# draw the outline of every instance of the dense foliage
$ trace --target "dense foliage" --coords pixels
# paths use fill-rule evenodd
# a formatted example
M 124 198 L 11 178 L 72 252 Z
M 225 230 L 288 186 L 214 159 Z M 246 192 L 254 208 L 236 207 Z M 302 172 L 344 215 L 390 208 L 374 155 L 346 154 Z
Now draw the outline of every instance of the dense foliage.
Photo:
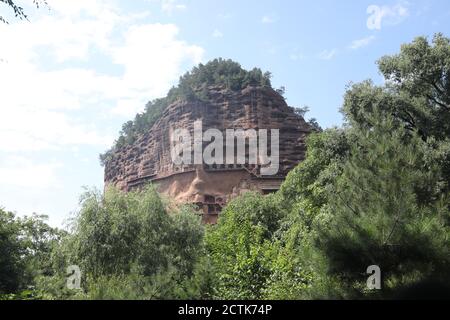
M 216 289 L 217 297 L 229 299 L 258 299 L 264 296 L 263 291 L 269 280 L 272 273 L 272 248 L 274 236 L 280 225 L 282 214 L 274 197 L 264 197 L 258 194 L 249 193 L 229 204 L 222 213 L 221 223 L 208 234 L 206 240 L 213 264 L 216 265 L 216 275 L 218 282 Z
M 17 293 L 9 298 L 24 298 L 19 293 L 28 288 L 34 298 L 143 299 L 189 298 L 258 299 L 377 298 L 399 297 L 403 289 L 427 281 L 442 285 L 450 283 L 450 40 L 437 33 L 431 43 L 423 37 L 403 46 L 399 54 L 381 58 L 378 67 L 387 80 L 383 86 L 376 86 L 369 80 L 347 88 L 342 109 L 346 122 L 343 127 L 318 131 L 308 137 L 306 159 L 290 172 L 278 193 L 266 196 L 253 193 L 247 193 L 228 202 L 215 226 L 203 226 L 194 208 L 176 206 L 161 198 L 153 187 L 127 194 L 111 189 L 104 194 L 88 190 L 82 198 L 80 213 L 74 218 L 72 230 L 66 234 L 50 228 L 38 217 L 19 219 L 10 213 L 0 210 L 0 293 Z M 185 78 L 190 87 L 203 83 L 207 85 L 226 80 L 204 65 L 193 71 L 194 76 Z M 65 285 L 67 265 L 78 264 L 83 272 L 82 290 L 68 290 Z M 372 265 L 380 266 L 382 274 L 382 290 L 368 290 L 366 268 Z M 247 76 L 228 65 L 241 82 Z M 424 297 L 416 292 L 414 297 Z
M 5 211 L 0 208 L 0 294 L 11 294 L 13 298 L 15 293 L 22 293 L 21 297 L 25 298 L 31 295 L 36 284 L 36 280 L 41 276 L 51 275 L 51 266 L 50 262 L 53 249 L 57 246 L 61 238 L 65 236 L 66 232 L 51 227 L 45 222 L 47 218 L 46 216 L 33 215 L 29 217 L 16 217 L 14 213 Z
M 74 220 L 72 233 L 62 242 L 60 247 L 54 254 L 55 283 L 43 283 L 44 286 L 52 285 L 51 292 L 59 292 L 65 294 L 65 270 L 68 265 L 78 265 L 82 271 L 82 290 L 76 293 L 75 298 L 108 299 L 150 299 L 200 297 L 208 293 L 203 292 L 198 273 L 201 269 L 199 264 L 204 254 L 203 241 L 204 230 L 199 217 L 189 206 L 170 210 L 152 186 L 142 191 L 125 194 L 114 189 L 108 190 L 103 197 L 97 190 L 89 190 L 83 196 L 81 202 L 82 208 Z M 42 291 L 45 293 L 49 289 L 44 287 Z M 49 298 L 60 298 L 60 296 L 49 296 Z

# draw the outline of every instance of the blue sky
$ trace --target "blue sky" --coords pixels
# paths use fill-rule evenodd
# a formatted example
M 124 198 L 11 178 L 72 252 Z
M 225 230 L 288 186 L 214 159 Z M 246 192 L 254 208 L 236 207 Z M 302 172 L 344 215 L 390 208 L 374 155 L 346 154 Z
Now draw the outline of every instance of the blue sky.
M 78 206 L 78 199 L 85 185 L 103 188 L 103 171 L 97 156 L 109 147 L 117 136 L 122 124 L 143 108 L 147 101 L 164 95 L 183 73 L 196 64 L 218 57 L 235 59 L 246 68 L 258 67 L 273 73 L 273 86 L 285 86 L 288 103 L 293 106 L 309 105 L 311 111 L 307 117 L 315 117 L 324 128 L 340 124 L 342 120 L 339 110 L 346 84 L 371 78 L 377 83 L 383 83 L 374 61 L 384 55 L 398 52 L 401 43 L 409 42 L 418 35 L 431 36 L 438 31 L 450 36 L 450 2 L 443 0 L 402 0 L 340 1 L 336 0 L 290 1 L 249 0 L 245 1 L 177 0 L 48 0 L 49 8 L 33 9 L 23 0 L 31 21 L 15 21 L 2 3 L 0 10 L 12 23 L 0 25 L 0 206 L 22 215 L 34 212 L 50 215 L 50 224 L 60 226 Z

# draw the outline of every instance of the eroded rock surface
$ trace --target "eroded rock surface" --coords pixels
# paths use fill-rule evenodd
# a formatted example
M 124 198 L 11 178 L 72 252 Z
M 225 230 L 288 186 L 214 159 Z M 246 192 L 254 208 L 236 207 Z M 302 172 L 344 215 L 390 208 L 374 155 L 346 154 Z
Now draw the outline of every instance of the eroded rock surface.
M 208 102 L 198 101 L 194 102 L 184 101 L 175 102 L 166 109 L 161 118 L 132 144 L 117 149 L 105 166 L 105 185 L 114 185 L 125 191 L 140 187 L 149 182 L 157 183 L 159 191 L 178 202 L 194 203 L 203 209 L 205 222 L 215 222 L 223 205 L 233 197 L 249 190 L 265 193 L 269 193 L 277 190 L 288 172 L 305 158 L 305 139 L 311 130 L 310 126 L 288 106 L 282 96 L 271 88 L 250 86 L 240 91 L 233 91 L 217 87 L 208 87 Z M 197 119 L 202 121 L 204 131 L 210 128 L 218 129 L 225 133 L 225 129 L 279 129 L 280 136 L 279 149 L 279 170 L 276 176 L 261 176 L 259 165 L 234 165 L 230 164 L 216 165 L 174 165 L 171 158 L 171 133 L 178 128 L 184 128 L 193 133 L 194 123 Z

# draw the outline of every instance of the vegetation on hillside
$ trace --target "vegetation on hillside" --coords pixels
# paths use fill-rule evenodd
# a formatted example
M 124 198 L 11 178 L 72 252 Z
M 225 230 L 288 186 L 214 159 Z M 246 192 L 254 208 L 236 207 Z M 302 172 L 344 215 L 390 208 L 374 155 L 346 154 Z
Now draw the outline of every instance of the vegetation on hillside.
M 444 286 L 450 283 L 450 40 L 438 33 L 431 42 L 422 37 L 402 46 L 399 54 L 382 58 L 377 64 L 386 79 L 384 86 L 376 86 L 369 80 L 347 88 L 342 109 L 346 122 L 342 128 L 327 129 L 309 136 L 307 158 L 290 172 L 278 193 L 267 196 L 248 193 L 229 202 L 221 214 L 217 226 L 203 226 L 192 207 L 174 208 L 159 196 L 152 186 L 140 192 L 125 194 L 112 189 L 103 194 L 89 190 L 82 198 L 82 207 L 68 234 L 49 228 L 39 219 L 17 219 L 10 213 L 0 211 L 0 291 L 4 298 L 24 298 L 23 291 L 35 298 L 142 299 L 186 298 L 219 299 L 273 299 L 354 298 L 358 299 L 404 297 L 402 289 L 427 281 Z M 67 290 L 65 268 L 72 264 L 79 265 L 83 272 L 81 290 Z M 382 276 L 382 290 L 368 290 L 366 268 L 372 265 L 380 266 Z M 413 297 L 425 298 L 416 292 Z
M 59 243 L 67 234 L 66 232 L 49 226 L 46 222 L 47 216 L 34 215 L 27 217 L 17 217 L 14 213 L 6 211 L 0 208 L 0 295 L 4 294 L 3 298 L 12 298 L 16 297 L 25 299 L 36 297 L 35 285 L 38 278 L 52 276 L 52 269 L 51 260 L 53 251 L 57 248 Z

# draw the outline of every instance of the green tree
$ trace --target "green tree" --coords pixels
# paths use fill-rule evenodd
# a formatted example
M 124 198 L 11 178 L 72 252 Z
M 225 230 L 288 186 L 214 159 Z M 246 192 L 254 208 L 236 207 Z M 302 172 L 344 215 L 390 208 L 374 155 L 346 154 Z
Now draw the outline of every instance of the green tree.
M 409 130 L 417 130 L 423 139 L 434 137 L 440 140 L 447 139 L 450 135 L 450 85 L 448 80 L 450 76 L 450 40 L 441 34 L 436 34 L 431 43 L 425 37 L 418 37 L 412 43 L 402 45 L 399 54 L 384 57 L 378 61 L 380 72 L 384 75 L 387 84 L 382 87 L 374 86 L 370 80 L 350 87 L 346 94 L 343 110 L 349 124 L 353 126 L 370 128 L 371 114 L 376 109 L 392 115 Z
M 425 138 L 432 136 L 438 139 L 447 139 L 450 135 L 450 39 L 439 33 L 433 37 L 431 44 L 425 37 L 418 37 L 412 43 L 402 45 L 400 53 L 396 55 L 383 57 L 379 62 L 380 71 L 389 82 L 388 88 L 392 90 L 408 103 L 408 109 L 399 109 L 395 114 L 418 130 L 421 135 Z
M 450 148 L 446 105 L 448 100 L 449 41 L 438 33 L 430 45 L 425 38 L 418 38 L 413 43 L 402 46 L 401 52 L 397 55 L 382 58 L 379 63 L 380 69 L 386 77 L 386 86 L 375 86 L 370 80 L 348 87 L 342 110 L 347 121 L 344 129 L 326 131 L 309 137 L 307 158 L 289 174 L 280 191 L 283 204 L 290 214 L 280 232 L 283 248 L 287 248 L 290 241 L 297 244 L 290 253 L 295 252 L 290 260 L 297 259 L 299 266 L 309 268 L 305 261 L 310 260 L 311 282 L 298 296 L 345 297 L 358 297 L 365 293 L 366 267 L 372 264 L 380 265 L 384 276 L 385 289 L 380 295 L 385 297 L 400 287 L 431 277 L 448 282 L 449 246 L 449 164 Z
M 23 275 L 25 266 L 21 257 L 24 252 L 24 249 L 20 240 L 20 225 L 15 219 L 14 214 L 0 209 L 0 293 L 12 293 L 17 292 L 21 285 L 21 279 Z
M 352 138 L 346 130 L 334 128 L 309 135 L 307 142 L 307 158 L 289 173 L 278 194 L 280 202 L 287 214 L 276 233 L 275 248 L 277 252 L 273 261 L 271 281 L 266 289 L 267 297 L 277 299 L 288 299 L 335 298 L 344 296 L 340 291 L 339 282 L 327 273 L 327 263 L 324 256 L 315 245 L 315 239 L 317 235 L 316 224 L 329 217 L 329 191 L 336 183 L 337 179 L 341 176 L 344 165 L 348 158 L 350 153 Z
M 0 209 L 0 293 L 16 294 L 25 289 L 34 287 L 36 278 L 42 275 L 48 275 L 52 273 L 51 258 L 52 252 L 59 242 L 64 233 L 63 231 L 51 227 L 45 222 L 48 217 L 41 215 L 35 215 L 18 218 L 12 213 Z
M 394 119 L 380 115 L 371 131 L 360 132 L 358 144 L 352 147 L 352 154 L 337 182 L 330 191 L 328 198 L 332 215 L 329 220 L 317 225 L 317 246 L 327 257 L 329 274 L 338 276 L 349 291 L 364 292 L 366 279 L 365 270 L 370 265 L 379 265 L 383 273 L 385 289 L 382 294 L 387 295 L 390 289 L 394 289 L 432 276 L 444 279 L 450 266 L 450 255 L 448 243 L 450 234 L 448 222 L 449 212 L 447 208 L 449 199 L 448 194 L 436 193 L 439 179 L 439 169 L 436 163 L 428 163 L 425 155 L 431 151 L 428 145 L 416 134 L 396 126 Z
M 265 197 L 254 193 L 248 193 L 228 203 L 222 212 L 217 225 L 212 227 L 207 233 L 206 239 L 207 247 L 211 257 L 217 279 L 215 290 L 217 297 L 227 299 L 259 299 L 264 297 L 264 290 L 271 274 L 271 263 L 273 256 L 272 239 L 279 226 L 283 213 L 274 196 Z
M 325 130 L 324 132 L 311 134 L 307 140 L 307 155 L 306 159 L 290 172 L 281 187 L 280 192 L 285 208 L 294 215 L 299 215 L 307 226 L 311 225 L 313 219 L 328 202 L 326 190 L 331 187 L 342 172 L 342 167 L 349 155 L 350 147 L 350 138 L 346 130 L 334 128 Z
M 403 45 L 399 54 L 382 58 L 379 62 L 380 69 L 386 78 L 386 85 L 379 87 L 368 81 L 351 86 L 346 94 L 343 109 L 348 127 L 347 131 L 353 140 L 350 157 L 344 165 L 342 173 L 326 194 L 329 215 L 317 224 L 317 246 L 327 259 L 329 266 L 328 273 L 339 278 L 342 285 L 353 295 L 364 293 L 365 270 L 368 265 L 375 264 L 383 269 L 385 289 L 382 294 L 386 297 L 390 290 L 431 277 L 448 282 L 449 252 L 448 241 L 450 236 L 449 223 L 449 138 L 448 82 L 450 51 L 449 40 L 438 33 L 431 44 L 423 37 L 418 38 L 410 44 Z
M 186 298 L 207 296 L 208 286 L 204 279 L 208 274 L 203 275 L 198 272 L 202 267 L 200 260 L 204 257 L 203 234 L 204 230 L 200 218 L 193 208 L 186 206 L 174 208 L 158 194 L 153 186 L 149 186 L 143 190 L 127 193 L 111 188 L 103 194 L 96 190 L 87 190 L 81 198 L 81 209 L 74 219 L 71 231 L 54 254 L 53 261 L 56 277 L 44 279 L 42 286 L 59 297 L 66 295 L 64 288 L 65 270 L 69 265 L 78 265 L 82 271 L 84 293 L 77 293 L 80 298 L 99 299 L 167 299 Z

